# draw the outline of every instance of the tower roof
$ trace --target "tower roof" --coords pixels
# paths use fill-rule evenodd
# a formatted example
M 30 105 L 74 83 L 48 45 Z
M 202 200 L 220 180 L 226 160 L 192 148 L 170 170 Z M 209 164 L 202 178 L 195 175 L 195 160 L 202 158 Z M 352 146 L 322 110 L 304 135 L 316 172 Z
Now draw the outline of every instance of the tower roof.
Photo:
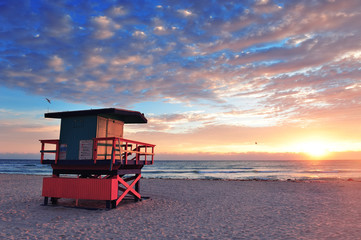
M 92 116 L 94 115 L 122 121 L 125 123 L 147 123 L 147 119 L 145 118 L 144 114 L 137 111 L 133 111 L 129 110 L 113 108 L 104 108 L 102 109 L 93 109 L 87 110 L 71 111 L 57 112 L 45 113 L 45 118 L 62 118 L 80 116 Z

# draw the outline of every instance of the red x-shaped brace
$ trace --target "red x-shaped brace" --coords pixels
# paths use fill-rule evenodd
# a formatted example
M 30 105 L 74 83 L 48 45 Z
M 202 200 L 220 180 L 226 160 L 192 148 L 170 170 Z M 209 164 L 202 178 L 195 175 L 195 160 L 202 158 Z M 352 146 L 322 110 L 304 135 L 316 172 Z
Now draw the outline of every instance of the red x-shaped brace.
M 118 182 L 125 186 L 126 190 L 120 187 L 118 188 L 121 189 L 124 191 L 121 196 L 117 199 L 116 204 L 117 206 L 121 200 L 129 193 L 135 196 L 140 199 L 141 199 L 141 195 L 133 188 L 136 183 L 140 180 L 141 176 L 141 174 L 139 174 L 130 185 L 121 178 L 122 177 L 117 176 L 117 178 Z

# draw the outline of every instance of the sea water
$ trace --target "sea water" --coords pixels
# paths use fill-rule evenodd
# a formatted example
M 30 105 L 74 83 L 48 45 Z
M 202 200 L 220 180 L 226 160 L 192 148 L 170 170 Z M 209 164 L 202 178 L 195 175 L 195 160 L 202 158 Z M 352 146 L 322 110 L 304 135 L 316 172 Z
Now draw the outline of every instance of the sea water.
M 361 161 L 284 161 L 254 161 L 226 161 L 158 161 L 152 166 L 143 168 L 144 175 L 151 178 L 189 179 L 213 179 L 236 180 L 336 180 L 340 179 L 345 180 L 361 180 Z
M 361 160 L 305 161 L 270 161 L 272 160 L 262 161 L 253 160 L 247 161 L 243 160 L 239 161 L 228 161 L 224 160 L 220 161 L 191 161 L 187 160 L 181 161 L 155 161 L 153 165 L 147 165 L 142 168 L 142 177 L 147 178 L 176 179 L 212 179 L 235 180 L 279 180 L 283 181 L 290 180 L 350 180 L 361 181 Z M 40 160 L 22 160 L 0 159 L 0 173 L 13 174 L 52 175 L 52 169 L 50 165 L 40 163 Z

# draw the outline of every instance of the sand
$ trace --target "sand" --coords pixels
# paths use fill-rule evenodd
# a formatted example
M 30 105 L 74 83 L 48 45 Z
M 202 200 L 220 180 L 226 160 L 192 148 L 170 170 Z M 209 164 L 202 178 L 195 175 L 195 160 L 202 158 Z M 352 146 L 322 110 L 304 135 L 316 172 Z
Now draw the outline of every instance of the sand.
M 80 208 L 70 207 L 75 205 L 75 200 L 59 200 L 59 206 L 41 206 L 44 200 L 41 196 L 42 176 L 0 174 L 0 239 L 361 239 L 361 183 L 352 181 L 322 182 L 238 181 L 184 180 L 141 179 L 141 193 L 151 198 L 137 203 L 129 200 L 120 203 L 116 209 L 106 211 L 104 202 L 79 200 Z

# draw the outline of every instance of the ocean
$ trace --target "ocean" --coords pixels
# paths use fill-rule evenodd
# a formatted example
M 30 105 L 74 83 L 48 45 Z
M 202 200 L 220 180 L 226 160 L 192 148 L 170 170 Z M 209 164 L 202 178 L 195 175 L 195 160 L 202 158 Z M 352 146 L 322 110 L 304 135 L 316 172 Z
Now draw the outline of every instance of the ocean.
M 254 160 L 250 161 L 228 161 L 224 160 L 220 161 L 192 161 L 185 160 L 181 161 L 155 161 L 153 165 L 144 166 L 142 170 L 142 177 L 147 178 L 178 179 L 211 179 L 234 180 L 278 180 L 282 181 L 293 180 L 348 180 L 361 181 L 361 160 L 357 160 L 309 161 L 273 161 L 269 160 L 265 161 L 258 161 Z M 40 164 L 40 160 L 22 160 L 0 159 L 0 173 L 13 174 L 51 175 L 52 171 L 51 166 L 46 164 Z

